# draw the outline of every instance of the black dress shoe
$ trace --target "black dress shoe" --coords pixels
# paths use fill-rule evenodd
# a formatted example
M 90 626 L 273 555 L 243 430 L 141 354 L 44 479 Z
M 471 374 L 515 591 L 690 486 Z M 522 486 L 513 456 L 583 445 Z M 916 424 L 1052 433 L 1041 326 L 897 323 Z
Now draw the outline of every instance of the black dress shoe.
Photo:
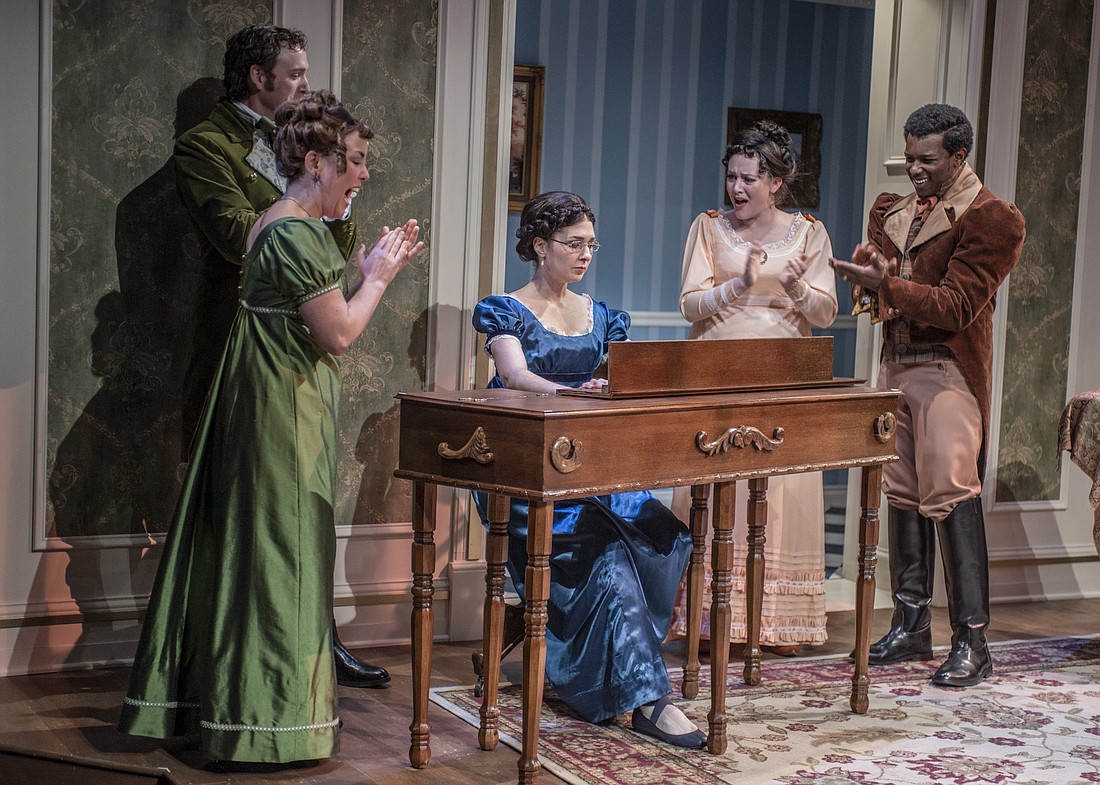
M 956 637 L 950 654 L 931 679 L 931 683 L 936 686 L 957 688 L 975 686 L 993 674 L 993 665 L 989 650 L 983 634 L 980 630 L 962 630 Z
M 905 629 L 893 628 L 878 641 L 871 645 L 869 652 L 869 665 L 882 665 L 914 661 L 925 661 L 933 659 L 931 628 L 930 623 L 927 627 L 910 631 Z
M 336 678 L 338 685 L 357 688 L 371 688 L 382 687 L 390 682 L 391 677 L 384 668 L 359 662 L 340 644 L 336 643 L 333 647 Z

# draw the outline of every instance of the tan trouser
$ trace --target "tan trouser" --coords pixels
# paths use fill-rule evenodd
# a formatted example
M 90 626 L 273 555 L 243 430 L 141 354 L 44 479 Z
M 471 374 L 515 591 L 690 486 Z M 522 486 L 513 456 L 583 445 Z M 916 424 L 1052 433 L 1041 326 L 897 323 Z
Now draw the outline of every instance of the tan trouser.
M 901 391 L 897 415 L 896 448 L 901 460 L 883 466 L 883 490 L 891 505 L 899 509 L 917 509 L 920 514 L 936 522 L 943 520 L 958 503 L 981 494 L 981 482 L 977 466 L 982 443 L 982 419 L 978 404 L 955 361 L 941 360 L 904 364 L 883 360 L 877 386 L 883 389 L 893 388 Z

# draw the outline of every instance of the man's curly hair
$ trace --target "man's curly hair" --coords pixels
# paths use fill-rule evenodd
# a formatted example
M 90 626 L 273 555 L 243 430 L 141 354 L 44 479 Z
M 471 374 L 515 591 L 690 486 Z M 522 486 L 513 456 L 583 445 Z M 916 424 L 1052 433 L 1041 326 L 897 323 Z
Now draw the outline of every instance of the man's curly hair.
M 962 110 L 948 104 L 926 104 L 911 113 L 903 126 L 903 138 L 908 139 L 909 135 L 921 139 L 927 136 L 939 134 L 943 135 L 942 143 L 945 150 L 952 155 L 960 149 L 966 149 L 968 153 L 973 150 L 974 134 L 972 125 Z
M 280 51 L 285 48 L 295 51 L 306 49 L 307 41 L 305 34 L 299 30 L 269 25 L 249 25 L 235 33 L 226 41 L 226 50 L 223 60 L 223 81 L 227 96 L 232 100 L 243 101 L 250 95 L 249 74 L 252 65 L 259 65 L 266 75 L 272 73 Z
M 586 219 L 595 225 L 595 215 L 583 198 L 573 193 L 561 191 L 553 191 L 540 194 L 526 203 L 521 213 L 520 224 L 516 231 L 517 239 L 516 250 L 521 259 L 531 262 L 537 261 L 537 256 L 532 243 L 537 236 L 549 240 L 555 232 Z

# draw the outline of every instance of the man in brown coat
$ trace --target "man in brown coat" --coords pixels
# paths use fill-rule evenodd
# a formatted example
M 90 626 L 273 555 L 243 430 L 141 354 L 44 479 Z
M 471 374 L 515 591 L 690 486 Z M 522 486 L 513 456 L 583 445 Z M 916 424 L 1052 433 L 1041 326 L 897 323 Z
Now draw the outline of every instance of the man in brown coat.
M 884 466 L 884 491 L 889 502 L 888 531 L 894 611 L 891 628 L 870 650 L 871 665 L 932 658 L 931 612 L 936 539 L 940 540 L 952 634 L 952 652 L 932 677 L 933 684 L 949 687 L 976 686 L 994 671 L 985 636 L 989 621 L 988 563 L 981 493 L 988 437 L 992 380 L 992 318 L 997 290 L 1019 259 L 1024 237 L 1024 220 L 1018 210 L 986 189 L 965 160 L 973 146 L 973 127 L 961 109 L 942 104 L 928 104 L 913 112 L 904 125 L 906 170 L 916 192 L 905 196 L 881 193 L 870 211 L 867 243 L 856 246 L 851 262 L 832 260 L 835 271 L 852 285 L 857 312 L 870 311 L 872 321 L 884 323 L 879 387 L 901 390 L 895 445 L 901 461 Z

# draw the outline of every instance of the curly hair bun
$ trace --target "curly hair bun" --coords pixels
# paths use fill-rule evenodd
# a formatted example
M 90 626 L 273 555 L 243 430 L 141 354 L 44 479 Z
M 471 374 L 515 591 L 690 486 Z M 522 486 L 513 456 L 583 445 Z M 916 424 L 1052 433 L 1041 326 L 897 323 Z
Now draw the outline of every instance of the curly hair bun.
M 326 110 L 330 109 L 340 103 L 336 96 L 330 90 L 319 90 L 307 94 L 300 99 L 288 101 L 277 108 L 275 114 L 275 123 L 280 126 L 291 123 L 316 121 L 320 120 L 325 116 Z
M 338 155 L 337 172 L 345 172 L 346 162 L 343 157 L 346 153 L 345 136 L 357 131 L 365 140 L 373 138 L 373 131 L 354 117 L 346 106 L 330 90 L 318 90 L 280 105 L 275 112 L 275 121 L 278 128 L 274 144 L 277 171 L 288 179 L 301 175 L 306 155 L 311 151 L 323 156 L 333 154 Z
M 786 129 L 771 121 L 763 120 L 755 123 L 753 128 L 758 133 L 781 148 L 786 148 L 790 146 L 791 142 L 790 136 Z

